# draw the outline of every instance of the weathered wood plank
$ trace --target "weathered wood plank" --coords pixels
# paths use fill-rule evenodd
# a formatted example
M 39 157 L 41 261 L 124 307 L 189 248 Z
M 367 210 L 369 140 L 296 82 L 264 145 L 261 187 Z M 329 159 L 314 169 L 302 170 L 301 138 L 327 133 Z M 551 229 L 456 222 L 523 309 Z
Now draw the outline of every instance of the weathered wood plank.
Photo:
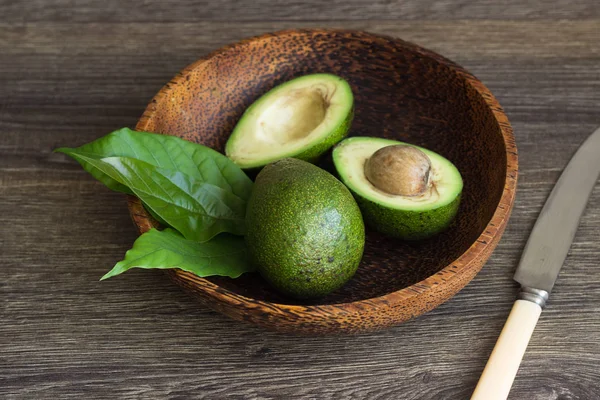
M 178 6 L 172 3 L 158 0 L 137 0 L 124 2 L 117 0 L 54 0 L 50 2 L 43 0 L 20 1 L 16 0 L 2 0 L 0 4 L 0 15 L 4 15 L 14 22 L 33 21 L 120 22 L 197 22 L 206 20 L 221 21 L 250 21 L 281 20 L 287 21 L 310 20 L 368 20 L 377 19 L 400 20 L 422 19 L 439 20 L 474 19 L 548 19 L 587 18 L 600 16 L 600 7 L 592 0 L 536 0 L 524 2 L 519 0 L 507 0 L 500 2 L 492 0 L 460 0 L 456 1 L 442 0 L 377 0 L 366 2 L 358 0 L 333 0 L 322 2 L 317 0 L 299 1 L 265 1 L 241 2 L 233 0 L 218 1 L 194 0 Z
M 143 66 L 153 59 L 153 64 L 163 65 L 170 62 L 170 58 L 195 60 L 199 56 L 226 44 L 251 36 L 267 32 L 295 28 L 357 29 L 398 37 L 438 51 L 449 57 L 492 59 L 518 57 L 522 60 L 534 59 L 541 63 L 548 58 L 564 57 L 564 62 L 574 59 L 594 59 L 600 54 L 597 38 L 600 21 L 599 17 L 580 20 L 532 21 L 426 21 L 389 21 L 381 20 L 353 21 L 333 20 L 322 23 L 314 21 L 289 22 L 250 22 L 246 23 L 201 21 L 196 23 L 141 23 L 129 22 L 105 24 L 101 23 L 41 22 L 19 24 L 0 22 L 0 46 L 3 50 L 3 68 L 14 69 L 20 65 L 15 64 L 11 66 L 7 57 L 19 54 L 34 58 L 41 55 L 69 55 L 61 60 L 65 66 L 76 57 L 94 56 L 99 60 L 122 62 L 125 57 L 134 65 Z M 26 65 L 38 74 L 43 66 L 43 71 L 51 76 L 60 72 L 63 65 L 32 65 Z M 93 68 L 80 69 L 78 76 L 109 77 L 102 73 L 105 69 L 103 64 Z M 137 57 L 141 57 L 137 64 L 133 64 Z
M 402 37 L 438 51 L 473 71 L 492 89 L 508 113 L 516 133 L 521 168 L 518 197 L 509 227 L 492 259 L 472 283 L 448 303 L 407 324 L 373 334 L 339 338 L 296 338 L 268 332 L 235 322 L 199 306 L 156 271 L 133 271 L 102 283 L 97 281 L 124 253 L 136 237 L 122 196 L 107 190 L 62 156 L 49 152 L 54 146 L 83 144 L 119 126 L 133 126 L 151 96 L 180 68 L 223 44 L 266 31 L 293 26 L 323 26 L 315 22 L 285 23 L 120 23 L 110 2 L 86 2 L 73 9 L 73 20 L 98 22 L 91 24 L 44 22 L 22 25 L 0 24 L 0 306 L 0 398 L 220 398 L 277 399 L 281 398 L 464 399 L 471 393 L 511 306 L 517 289 L 511 277 L 532 225 L 560 171 L 582 140 L 597 127 L 600 104 L 600 46 L 596 38 L 600 19 L 569 21 L 409 21 L 413 18 L 456 18 L 477 4 L 463 1 L 449 15 L 409 16 L 402 23 L 385 21 L 327 22 L 329 26 L 362 29 Z M 600 399 L 600 305 L 600 275 L 597 271 L 600 249 L 600 187 L 596 187 L 568 260 L 535 332 L 510 399 Z M 17 20 L 33 19 L 55 21 L 63 19 L 60 8 L 38 9 L 33 1 L 28 15 L 20 3 L 0 2 L 0 13 L 8 9 Z M 182 7 L 160 16 L 166 21 L 196 21 Z M 591 0 L 572 3 L 587 10 L 590 18 L 596 6 Z M 502 18 L 538 17 L 512 14 L 510 1 Z M 139 10 L 139 20 L 158 15 L 157 11 Z M 561 10 L 546 10 L 546 18 Z

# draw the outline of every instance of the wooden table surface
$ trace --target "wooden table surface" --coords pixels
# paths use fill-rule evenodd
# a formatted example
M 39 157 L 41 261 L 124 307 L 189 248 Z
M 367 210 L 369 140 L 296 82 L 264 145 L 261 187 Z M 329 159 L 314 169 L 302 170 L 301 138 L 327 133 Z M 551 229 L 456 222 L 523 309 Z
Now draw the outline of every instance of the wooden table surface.
M 174 2 L 160 1 L 0 0 L 0 398 L 47 399 L 85 398 L 130 399 L 146 398 L 325 399 L 467 399 L 475 385 L 516 296 L 517 286 L 511 278 L 531 228 L 551 188 L 575 149 L 600 123 L 600 4 L 597 0 L 507 1 L 362 0 L 299 1 L 235 0 Z M 136 238 L 123 195 L 111 192 L 62 155 L 50 153 L 58 146 L 83 144 L 122 126 L 133 127 L 148 101 L 178 70 L 216 48 L 248 36 L 291 27 L 334 27 L 366 30 L 402 38 L 441 53 L 472 71 L 494 92 L 513 123 L 520 157 L 520 172 L 516 204 L 507 231 L 485 268 L 462 292 L 436 310 L 395 328 L 359 336 L 299 338 L 270 332 L 226 318 L 195 303 L 157 271 L 133 271 L 102 283 L 97 280 L 120 258 Z M 561 275 L 534 334 L 511 393 L 510 399 L 600 399 L 600 191 L 597 185 Z

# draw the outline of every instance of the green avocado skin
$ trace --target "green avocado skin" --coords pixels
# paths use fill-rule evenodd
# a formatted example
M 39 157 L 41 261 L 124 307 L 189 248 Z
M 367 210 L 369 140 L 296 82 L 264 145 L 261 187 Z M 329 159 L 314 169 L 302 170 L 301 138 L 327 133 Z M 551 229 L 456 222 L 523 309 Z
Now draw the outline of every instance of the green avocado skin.
M 306 149 L 300 153 L 291 157 L 312 163 L 316 163 L 324 153 L 347 136 L 349 130 L 354 116 L 354 110 L 353 108 L 344 121 L 323 140 Z
M 347 136 L 354 116 L 354 108 L 352 111 L 339 127 L 334 130 L 322 141 L 313 145 L 297 155 L 293 155 L 290 157 L 305 161 L 314 164 L 316 164 L 328 150 Z M 244 168 L 244 172 L 253 180 L 257 175 L 265 166 L 258 166 L 260 167 L 248 168 Z
M 354 275 L 362 257 L 365 238 L 364 224 L 360 210 L 349 190 L 328 172 L 302 160 L 287 158 L 268 165 L 258 175 L 248 204 L 246 217 L 247 231 L 245 238 L 251 259 L 263 277 L 276 289 L 286 295 L 299 299 L 307 299 L 321 297 L 341 287 Z
M 458 211 L 461 195 L 457 196 L 450 204 L 426 211 L 410 211 L 393 209 L 366 199 L 353 191 L 354 195 L 363 215 L 366 224 L 373 229 L 389 236 L 405 240 L 419 240 L 428 238 L 437 234 L 445 230 L 449 227 Z

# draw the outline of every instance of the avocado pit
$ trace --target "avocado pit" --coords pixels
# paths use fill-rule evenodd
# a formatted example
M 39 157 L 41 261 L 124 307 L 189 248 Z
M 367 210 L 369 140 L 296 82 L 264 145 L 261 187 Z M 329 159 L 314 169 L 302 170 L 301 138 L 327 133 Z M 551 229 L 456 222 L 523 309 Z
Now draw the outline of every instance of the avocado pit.
M 425 193 L 432 185 L 432 180 L 430 179 L 432 166 L 429 157 L 422 151 L 415 147 L 407 145 L 390 145 L 382 148 L 378 150 L 365 162 L 364 169 L 365 176 L 372 185 L 376 188 L 388 194 L 412 197 L 419 196 Z

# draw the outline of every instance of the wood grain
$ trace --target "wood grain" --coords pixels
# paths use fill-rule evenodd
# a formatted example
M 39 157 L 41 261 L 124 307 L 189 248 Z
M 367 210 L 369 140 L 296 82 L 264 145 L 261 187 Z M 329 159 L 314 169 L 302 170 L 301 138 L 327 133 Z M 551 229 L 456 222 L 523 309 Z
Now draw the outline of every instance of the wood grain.
M 560 171 L 582 140 L 600 124 L 600 54 L 597 1 L 572 2 L 587 11 L 561 14 L 566 8 L 549 6 L 536 15 L 529 6 L 509 6 L 501 13 L 472 2 L 440 3 L 451 11 L 437 14 L 438 21 L 314 21 L 330 11 L 315 9 L 293 15 L 304 22 L 266 22 L 275 14 L 265 2 L 251 2 L 262 15 L 256 22 L 211 22 L 211 18 L 226 20 L 230 15 L 187 16 L 187 8 L 174 6 L 169 23 L 128 23 L 136 18 L 106 14 L 105 2 L 88 2 L 71 10 L 92 24 L 72 23 L 61 14 L 66 8 L 35 7 L 43 2 L 0 2 L 1 14 L 9 16 L 0 27 L 0 321 L 0 397 L 11 399 L 86 398 L 200 398 L 277 399 L 281 398 L 466 399 L 473 389 L 512 304 L 517 288 L 511 277 L 531 227 Z M 476 279 L 448 303 L 404 325 L 374 334 L 336 338 L 295 338 L 238 323 L 199 306 L 157 272 L 133 271 L 106 283 L 97 281 L 127 250 L 136 236 L 121 195 L 107 191 L 72 163 L 49 151 L 59 145 L 78 145 L 100 136 L 117 127 L 134 125 L 150 98 L 177 70 L 217 47 L 244 37 L 282 28 L 320 26 L 368 30 L 401 37 L 442 53 L 472 71 L 493 91 L 512 121 L 520 154 L 520 179 L 513 217 L 499 246 Z M 600 250 L 600 191 L 597 186 L 554 291 L 536 329 L 511 394 L 511 399 L 595 399 L 600 397 L 600 275 L 597 270 Z M 164 15 L 139 3 L 138 12 L 148 20 L 167 21 Z M 471 3 L 483 20 L 451 20 L 459 15 L 466 19 Z M 360 11 L 367 17 L 372 8 L 364 3 Z M 518 20 L 540 16 L 546 21 Z
M 402 20 L 509 19 L 588 18 L 600 16 L 600 6 L 588 0 L 532 0 L 525 2 L 518 0 L 505 0 L 501 2 L 490 0 L 460 0 L 456 1 L 416 0 L 377 0 L 366 2 L 359 0 L 330 0 L 326 5 L 317 0 L 299 1 L 277 1 L 241 2 L 234 0 L 217 1 L 197 0 L 186 1 L 185 5 L 173 6 L 173 3 L 157 0 L 134 1 L 104 0 L 51 0 L 51 7 L 46 0 L 33 0 L 29 1 L 3 0 L 0 4 L 0 15 L 6 15 L 17 22 L 42 21 L 110 22 L 195 22 L 208 20 L 219 21 L 253 21 L 276 20 L 294 21 L 357 20 L 371 20 L 375 19 Z

